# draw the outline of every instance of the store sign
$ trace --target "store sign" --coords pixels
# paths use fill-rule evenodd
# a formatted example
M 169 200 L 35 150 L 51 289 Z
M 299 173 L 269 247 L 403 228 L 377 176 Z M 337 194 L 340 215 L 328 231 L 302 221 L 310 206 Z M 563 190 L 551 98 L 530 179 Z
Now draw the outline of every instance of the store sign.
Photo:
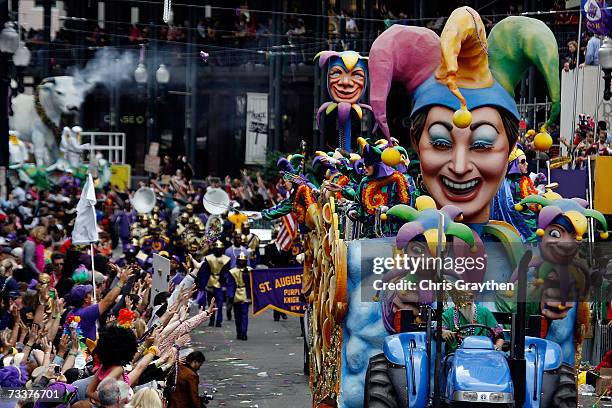
M 121 124 L 126 125 L 141 125 L 145 123 L 145 116 L 143 115 L 124 115 L 118 118 Z M 104 115 L 104 122 L 109 124 L 112 123 L 110 114 L 106 114 L 108 115 Z
M 246 137 L 245 164 L 261 164 L 265 163 L 266 157 L 267 142 L 268 136 L 268 93 L 247 93 L 246 114 Z

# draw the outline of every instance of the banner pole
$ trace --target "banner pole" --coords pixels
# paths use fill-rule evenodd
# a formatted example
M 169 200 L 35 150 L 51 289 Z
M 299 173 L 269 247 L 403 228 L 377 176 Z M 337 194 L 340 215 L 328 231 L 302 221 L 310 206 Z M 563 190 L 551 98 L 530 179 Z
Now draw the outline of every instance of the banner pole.
M 576 52 L 576 66 L 574 69 L 575 76 L 574 81 L 574 96 L 573 103 L 574 101 L 572 121 L 572 126 L 571 130 L 572 134 L 569 141 L 570 142 L 569 153 L 571 155 L 573 154 L 574 150 L 573 142 L 576 123 L 577 105 L 578 84 L 579 80 L 578 79 L 580 67 L 580 57 L 582 28 L 582 24 L 583 14 L 584 10 L 581 2 L 579 15 L 578 36 L 577 40 L 578 46 Z
M 94 242 L 90 243 L 90 250 L 92 270 L 92 276 L 93 296 L 93 303 L 97 303 L 96 298 L 96 288 L 95 277 L 94 256 L 94 248 L 93 243 Z

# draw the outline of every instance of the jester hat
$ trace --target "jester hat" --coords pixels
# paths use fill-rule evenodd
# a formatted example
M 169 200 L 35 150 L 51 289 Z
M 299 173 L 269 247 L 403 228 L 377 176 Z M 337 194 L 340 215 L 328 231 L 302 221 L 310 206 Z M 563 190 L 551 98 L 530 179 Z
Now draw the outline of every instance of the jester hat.
M 400 159 L 398 164 L 393 166 L 396 170 L 402 173 L 407 173 L 411 163 L 409 155 L 407 151 L 404 147 L 399 145 L 399 143 L 396 138 L 390 137 L 391 143 L 386 139 L 380 139 L 375 142 L 376 146 L 383 152 L 390 148 L 396 150 L 400 155 Z
M 557 119 L 560 109 L 560 82 L 558 72 L 558 50 L 555 36 L 542 21 L 526 17 L 512 16 L 501 21 L 492 29 L 487 40 L 483 22 L 477 12 L 469 7 L 459 7 L 449 17 L 437 44 L 433 41 L 437 36 L 432 32 L 426 33 L 413 27 L 404 30 L 396 29 L 387 36 L 385 31 L 372 45 L 369 64 L 372 90 L 371 99 L 373 111 L 379 125 L 388 138 L 385 104 L 391 81 L 396 80 L 401 81 L 414 99 L 412 116 L 431 106 L 443 106 L 468 115 L 461 121 L 455 116 L 455 124 L 459 127 L 468 127 L 471 122 L 471 115 L 467 111 L 487 106 L 503 109 L 519 120 L 519 116 L 514 97 L 514 89 L 530 66 L 534 64 L 546 79 L 552 103 L 552 110 L 546 126 Z M 430 54 L 436 54 L 440 50 L 439 65 Z M 391 60 L 378 55 L 392 56 Z
M 283 178 L 288 181 L 294 181 L 298 182 L 302 179 L 303 165 L 304 156 L 300 154 L 295 154 L 285 157 L 281 157 L 277 162 L 277 168 Z
M 518 158 L 525 155 L 524 151 L 522 150 L 520 145 L 517 144 L 513 149 L 510 154 L 508 160 L 508 167 L 507 174 L 521 174 L 519 166 Z
M 540 195 L 530 195 L 521 200 L 515 207 L 518 211 L 522 211 L 525 204 L 537 204 L 542 207 L 538 215 L 538 228 L 535 233 L 540 237 L 544 235 L 544 230 L 550 225 L 556 223 L 566 224 L 572 227 L 575 233 L 576 240 L 582 240 L 583 236 L 587 231 L 588 226 L 588 222 L 587 218 L 592 218 L 598 221 L 602 229 L 600 236 L 601 239 L 607 239 L 608 235 L 606 219 L 601 212 L 588 208 L 588 203 L 585 199 L 577 198 L 567 199 L 563 198 L 559 198 L 552 200 Z
M 401 204 L 393 206 L 386 214 L 387 217 L 392 216 L 406 222 L 399 230 L 396 239 L 396 244 L 398 248 L 403 248 L 421 234 L 424 238 L 432 255 L 436 255 L 436 251 L 438 244 L 439 215 L 442 215 L 444 219 L 444 234 L 442 234 L 442 246 L 446 246 L 446 235 L 454 236 L 459 238 L 469 245 L 471 248 L 475 248 L 475 240 L 471 229 L 467 226 L 459 222 L 462 218 L 462 213 L 460 209 L 453 205 L 446 205 L 441 210 L 437 210 L 435 203 L 431 197 L 427 196 L 421 196 L 416 199 L 415 209 L 407 205 Z
M 380 178 L 384 177 L 389 176 L 394 172 L 394 169 L 383 162 L 382 155 L 382 150 L 375 145 L 371 144 L 365 139 L 360 137 L 357 141 L 361 149 L 361 154 L 364 166 L 372 166 L 375 168 L 373 176 L 375 178 Z

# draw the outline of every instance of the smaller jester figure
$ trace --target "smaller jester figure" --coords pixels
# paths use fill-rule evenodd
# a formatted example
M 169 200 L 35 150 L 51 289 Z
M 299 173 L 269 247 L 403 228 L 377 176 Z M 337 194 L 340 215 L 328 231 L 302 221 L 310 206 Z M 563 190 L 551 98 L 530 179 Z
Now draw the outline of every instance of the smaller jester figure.
M 356 52 L 352 51 L 337 52 L 331 51 L 323 51 L 316 55 L 314 60 L 319 59 L 319 65 L 322 69 L 327 63 L 327 90 L 332 100 L 323 104 L 317 112 L 317 124 L 323 133 L 320 121 L 322 112 L 328 115 L 337 109 L 338 137 L 337 147 L 346 151 L 351 152 L 351 110 L 354 110 L 360 121 L 363 116 L 363 109 L 371 110 L 370 106 L 360 102 L 367 88 L 367 68 L 365 62 L 367 58 L 360 55 Z
M 358 221 L 362 222 L 365 228 L 365 237 L 375 237 L 374 225 L 377 209 L 383 207 L 389 208 L 397 204 L 403 204 L 414 205 L 417 194 L 415 183 L 411 177 L 404 174 L 383 163 L 381 149 L 369 143 L 363 138 L 358 138 L 358 142 L 362 148 L 362 153 L 365 175 L 355 189 L 346 185 L 342 190 L 343 197 L 356 202 L 351 211 L 351 217 Z M 399 226 L 394 222 L 385 223 L 385 232 L 395 232 Z
M 593 279 L 592 268 L 579 256 L 580 245 L 588 228 L 588 217 L 596 220 L 603 230 L 599 234 L 601 239 L 608 239 L 607 223 L 605 217 L 597 210 L 589 209 L 587 201 L 579 198 L 568 199 L 560 198 L 550 199 L 540 195 L 530 195 L 517 203 L 517 210 L 522 210 L 525 205 L 532 204 L 542 207 L 538 214 L 538 228 L 536 233 L 541 239 L 539 246 L 539 256 L 531 262 L 531 298 L 538 301 L 530 303 L 534 314 L 542 314 L 543 318 L 542 336 L 556 342 L 562 346 L 565 361 L 573 364 L 575 348 L 582 340 L 574 338 L 575 328 L 587 323 L 588 317 L 584 317 L 588 306 L 583 300 L 590 293 Z M 516 274 L 512 274 L 511 282 L 516 279 Z
M 516 203 L 528 196 L 539 193 L 533 181 L 528 174 L 528 164 L 526 156 L 523 150 L 518 146 L 516 146 L 509 155 L 507 177 L 510 181 L 511 191 Z
M 460 223 L 462 214 L 459 208 L 450 204 L 438 210 L 432 198 L 428 196 L 421 196 L 416 199 L 415 208 L 402 204 L 394 206 L 382 217 L 386 220 L 398 219 L 406 223 L 399 229 L 396 239 L 396 248 L 402 255 L 406 255 L 410 259 L 427 259 L 437 257 L 438 245 L 444 250 L 450 250 L 451 245 L 457 256 L 476 256 L 469 250 L 476 247 L 476 236 L 469 227 Z M 430 290 L 420 290 L 416 291 L 391 291 L 385 292 L 381 299 L 384 326 L 390 333 L 398 332 L 400 310 L 411 310 L 415 318 L 415 323 L 419 323 L 416 317 L 419 312 L 419 306 L 431 304 L 435 299 L 435 293 Z M 423 262 L 421 266 L 416 270 L 397 269 L 386 274 L 385 281 L 407 280 L 414 282 L 436 280 L 435 262 Z M 472 282 L 480 281 L 485 271 L 484 265 L 479 269 L 472 269 L 461 275 L 461 279 Z M 440 217 L 444 219 L 443 226 L 442 243 L 438 239 L 438 232 Z M 446 275 L 460 278 L 454 271 L 447 271 Z
M 339 171 L 337 166 L 341 165 L 341 161 L 344 162 L 348 160 L 341 158 L 337 158 L 332 154 L 317 151 L 313 160 L 312 165 L 317 177 L 317 181 L 321 187 L 331 186 L 330 191 L 336 191 L 335 197 L 338 199 L 342 197 L 340 190 L 343 187 L 351 183 L 351 179 L 346 175 Z M 342 164 L 348 167 L 349 166 L 343 163 Z
M 301 230 L 306 229 L 308 209 L 311 205 L 316 203 L 315 191 L 312 184 L 303 176 L 304 160 L 304 155 L 296 154 L 278 160 L 277 166 L 287 189 L 290 193 L 289 197 L 283 200 L 273 207 L 266 209 L 261 213 L 263 219 L 268 220 L 272 220 L 280 218 L 292 212 L 296 218 Z
M 501 193 L 505 188 L 509 188 L 509 194 L 515 204 L 519 202 L 527 196 L 539 193 L 534 184 L 532 179 L 528 176 L 528 165 L 526 156 L 522 149 L 517 145 L 511 152 L 508 159 L 508 168 L 506 177 L 496 196 L 496 200 L 503 200 Z M 535 234 L 537 218 L 535 205 L 531 205 L 523 209 L 518 216 L 514 212 L 512 207 L 505 208 L 503 212 L 512 214 L 508 219 L 503 215 L 500 220 L 505 220 L 513 224 L 525 241 L 532 242 L 538 240 Z

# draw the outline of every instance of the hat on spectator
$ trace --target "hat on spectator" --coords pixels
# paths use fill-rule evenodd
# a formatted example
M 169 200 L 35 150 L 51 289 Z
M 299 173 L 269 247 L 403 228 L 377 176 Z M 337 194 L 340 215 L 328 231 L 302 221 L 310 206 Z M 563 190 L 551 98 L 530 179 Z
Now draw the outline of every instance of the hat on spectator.
M 23 359 L 24 355 L 23 353 L 19 353 L 14 355 L 11 355 L 6 357 L 2 360 L 4 368 L 5 367 L 12 366 L 17 367 L 20 365 Z M 2 382 L 0 378 L 0 385 L 5 386 Z M 26 376 L 23 382 L 24 384 L 27 379 L 27 376 Z
M 77 388 L 73 385 L 62 382 L 56 382 L 49 385 L 46 389 L 53 392 L 53 395 L 58 397 L 62 401 L 58 405 L 52 404 L 56 408 L 68 408 L 73 401 L 77 395 Z M 43 408 L 49 406 L 46 403 L 37 401 L 34 406 L 34 408 Z
M 72 288 L 69 295 L 70 299 L 73 304 L 78 306 L 82 305 L 84 300 L 87 295 L 93 292 L 93 286 L 88 284 L 89 285 L 77 285 Z
M 25 365 L 18 366 L 8 365 L 10 366 L 4 365 L 6 367 L 0 368 L 0 386 L 5 387 L 20 387 L 24 385 L 28 377 Z
M 11 251 L 11 255 L 17 258 L 21 258 L 23 254 L 23 248 L 21 247 L 16 247 Z
M 13 288 L 13 290 L 10 290 L 9 293 L 9 298 L 13 300 L 14 300 L 20 297 L 21 295 L 21 293 L 16 289 L 18 289 L 18 285 L 16 281 L 12 279 L 11 280 L 7 282 L 7 288 L 9 284 L 10 283 L 14 284 Z

